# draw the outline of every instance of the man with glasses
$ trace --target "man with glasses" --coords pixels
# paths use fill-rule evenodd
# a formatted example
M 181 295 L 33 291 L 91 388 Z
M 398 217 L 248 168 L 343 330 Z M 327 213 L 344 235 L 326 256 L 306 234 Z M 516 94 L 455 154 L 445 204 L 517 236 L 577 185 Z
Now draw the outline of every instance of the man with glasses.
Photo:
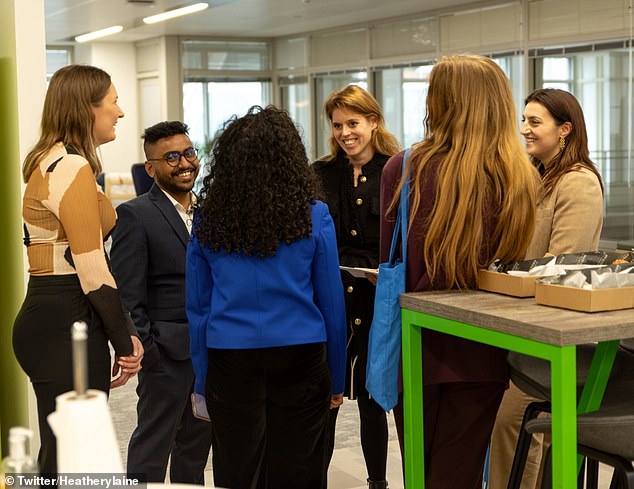
M 199 168 L 197 153 L 190 140 L 187 125 L 177 121 L 167 121 L 147 128 L 144 133 L 145 170 L 155 180 L 150 191 L 117 207 L 118 220 L 114 231 L 111 252 L 112 269 L 124 302 L 131 314 L 145 348 L 145 354 L 138 380 L 137 426 L 131 437 L 128 449 L 127 472 L 150 482 L 164 482 L 170 456 L 170 482 L 176 483 L 204 484 L 204 473 L 211 442 L 211 423 L 194 417 L 191 398 L 194 377 L 189 352 L 189 333 L 185 307 L 185 267 L 186 249 L 191 229 L 195 196 L 192 190 Z

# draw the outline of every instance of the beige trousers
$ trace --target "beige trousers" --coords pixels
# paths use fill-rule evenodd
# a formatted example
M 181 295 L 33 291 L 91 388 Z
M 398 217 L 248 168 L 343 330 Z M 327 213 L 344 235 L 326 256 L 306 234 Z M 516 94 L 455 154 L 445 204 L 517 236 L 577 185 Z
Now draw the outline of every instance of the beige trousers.
M 490 453 L 489 480 L 488 489 L 506 489 L 515 451 L 524 412 L 528 404 L 540 400 L 527 395 L 511 382 L 510 387 L 506 390 L 496 418 L 491 440 Z M 542 459 L 547 448 L 542 434 L 535 434 L 530 447 L 522 481 L 521 489 L 538 489 L 541 485 L 541 473 Z

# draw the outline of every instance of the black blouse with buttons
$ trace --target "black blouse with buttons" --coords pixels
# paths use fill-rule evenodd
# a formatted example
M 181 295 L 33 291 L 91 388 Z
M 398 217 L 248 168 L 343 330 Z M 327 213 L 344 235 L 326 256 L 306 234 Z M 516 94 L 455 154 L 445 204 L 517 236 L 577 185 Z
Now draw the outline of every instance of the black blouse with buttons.
M 336 158 L 326 161 L 321 160 L 314 163 L 314 168 L 321 181 L 322 187 L 335 227 L 338 244 L 340 264 L 353 267 L 377 268 L 379 263 L 380 211 L 380 181 L 382 170 L 389 157 L 378 153 L 367 163 L 363 165 L 355 188 L 353 168 L 344 152 L 340 151 Z M 348 321 L 348 371 L 346 387 L 346 394 L 354 399 L 358 395 L 368 396 L 365 386 L 365 372 L 367 360 L 368 336 L 373 314 L 375 287 L 366 279 L 353 277 L 348 273 L 342 271 Z

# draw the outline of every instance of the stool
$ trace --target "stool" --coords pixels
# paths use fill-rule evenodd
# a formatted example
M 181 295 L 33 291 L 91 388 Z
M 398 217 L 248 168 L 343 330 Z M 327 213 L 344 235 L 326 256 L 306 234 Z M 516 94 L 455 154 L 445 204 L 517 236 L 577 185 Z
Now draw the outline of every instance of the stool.
M 537 417 L 541 413 L 550 413 L 550 394 L 551 382 L 549 361 L 513 352 L 509 352 L 508 361 L 512 381 L 523 391 L 531 396 L 545 400 L 544 402 L 532 403 L 526 409 L 520 430 L 513 462 L 508 482 L 507 489 L 519 489 L 530 445 L 533 435 L 526 430 L 526 425 Z M 610 384 L 616 379 L 622 379 L 634 376 L 634 354 L 632 348 L 634 344 L 634 340 L 629 339 L 622 341 L 616 356 L 606 391 L 605 398 L 609 397 Z M 579 396 L 586 379 L 596 348 L 595 343 L 576 346 L 577 370 L 577 395 Z
M 598 462 L 613 466 L 615 472 L 609 489 L 634 489 L 634 468 L 631 462 L 634 458 L 634 379 L 626 380 L 613 382 L 605 396 L 603 404 L 599 410 L 589 413 L 579 415 L 577 419 L 578 439 L 578 452 L 587 459 L 587 474 L 586 485 L 587 489 L 598 489 Z M 526 429 L 528 433 L 548 433 L 552 430 L 551 417 L 547 416 L 533 419 L 527 422 Z M 549 489 L 552 485 L 551 466 L 545 466 L 542 489 Z M 550 453 L 546 460 L 548 465 L 550 465 Z M 583 482 L 581 478 L 579 487 L 583 487 Z

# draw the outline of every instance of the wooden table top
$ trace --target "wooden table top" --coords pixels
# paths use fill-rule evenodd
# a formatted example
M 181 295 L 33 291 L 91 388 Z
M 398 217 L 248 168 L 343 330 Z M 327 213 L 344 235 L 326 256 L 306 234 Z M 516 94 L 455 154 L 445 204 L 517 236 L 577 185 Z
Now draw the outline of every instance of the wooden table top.
M 402 308 L 460 322 L 560 346 L 564 346 L 634 337 L 634 309 L 587 313 L 535 304 L 534 298 L 517 298 L 489 292 L 474 290 L 464 291 L 452 290 L 448 291 L 406 293 L 401 295 L 400 304 Z

